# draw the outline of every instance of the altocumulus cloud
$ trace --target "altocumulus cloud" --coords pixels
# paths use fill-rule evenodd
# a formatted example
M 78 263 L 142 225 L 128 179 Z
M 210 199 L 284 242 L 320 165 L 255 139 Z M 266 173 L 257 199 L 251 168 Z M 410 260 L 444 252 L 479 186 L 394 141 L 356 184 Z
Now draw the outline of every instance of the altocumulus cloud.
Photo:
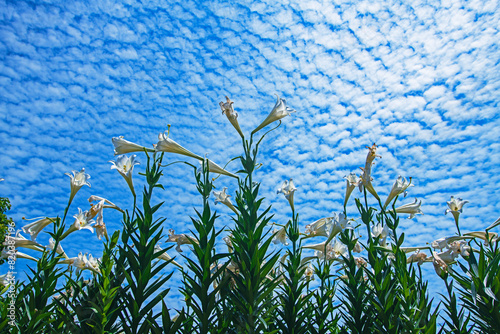
M 373 168 L 374 185 L 384 199 L 398 175 L 412 177 L 416 186 L 410 189 L 410 196 L 422 199 L 424 215 L 401 223 L 411 245 L 421 245 L 454 232 L 453 219 L 442 215 L 451 194 L 469 200 L 462 216 L 462 231 L 484 228 L 497 218 L 500 204 L 490 199 L 500 198 L 498 165 L 500 161 L 499 138 L 499 37 L 500 19 L 497 1 L 446 1 L 441 4 L 357 1 L 306 1 L 277 3 L 273 1 L 215 1 L 208 3 L 189 1 L 115 1 L 4 1 L 0 1 L 0 138 L 1 142 L 0 195 L 12 198 L 12 217 L 22 227 L 21 217 L 62 215 L 69 193 L 69 180 L 63 173 L 85 167 L 93 187 L 81 189 L 68 215 L 77 214 L 77 207 L 88 208 L 86 198 L 92 194 L 107 197 L 121 207 L 130 208 L 132 201 L 122 177 L 111 171 L 108 161 L 114 157 L 110 138 L 119 135 L 148 147 L 157 141 L 157 135 L 171 125 L 171 137 L 195 153 L 208 156 L 221 165 L 240 153 L 238 136 L 218 107 L 226 94 L 235 102 L 239 123 L 246 134 L 256 127 L 274 106 L 276 92 L 298 111 L 265 139 L 259 176 L 264 196 L 273 204 L 274 222 L 287 221 L 288 203 L 275 192 L 282 180 L 292 178 L 298 188 L 294 198 L 303 225 L 342 210 L 345 182 L 342 177 L 364 165 L 367 144 L 379 143 L 382 157 Z M 168 217 L 165 227 L 184 234 L 191 225 L 186 213 L 199 204 L 190 170 L 175 164 L 165 171 L 165 190 L 156 197 L 166 203 L 162 213 Z M 83 249 L 97 256 L 101 248 L 97 239 L 87 231 L 70 236 L 72 242 L 63 246 L 71 257 Z M 215 184 L 234 195 L 237 183 L 222 177 Z M 120 217 L 111 213 L 106 217 L 111 231 L 120 228 Z M 221 216 L 220 226 L 230 223 L 230 211 L 218 205 Z M 137 171 L 143 170 L 146 159 L 139 154 Z M 347 211 L 356 219 L 352 202 Z M 136 190 L 140 190 L 140 179 L 136 173 Z M 168 163 L 179 157 L 167 156 Z M 49 236 L 39 236 L 45 243 Z

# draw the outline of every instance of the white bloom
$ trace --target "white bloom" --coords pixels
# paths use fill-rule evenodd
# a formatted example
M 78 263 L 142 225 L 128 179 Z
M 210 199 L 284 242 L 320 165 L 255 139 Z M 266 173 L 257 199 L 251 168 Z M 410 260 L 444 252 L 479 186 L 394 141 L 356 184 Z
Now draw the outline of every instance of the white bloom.
M 67 259 L 69 258 L 64 251 L 62 247 L 61 243 L 58 243 L 57 250 L 56 248 L 56 253 L 63 256 Z M 48 248 L 51 250 L 53 250 L 55 246 L 55 240 L 52 238 L 50 238 Z
M 422 264 L 427 258 L 426 254 L 417 250 L 417 251 L 410 255 L 407 259 L 406 263 L 408 264 L 416 262 L 418 262 L 418 265 L 422 265 Z
M 87 211 L 83 212 L 80 207 L 79 209 L 78 207 L 79 213 L 74 216 L 75 220 L 75 221 L 65 233 L 61 236 L 61 241 L 71 233 L 78 230 L 87 229 L 91 231 L 93 234 L 94 230 L 92 226 L 91 226 L 94 222 L 95 221 L 88 218 L 88 213 Z
M 213 173 L 220 174 L 236 178 L 238 179 L 238 176 L 234 174 L 227 171 L 218 165 L 214 162 L 208 159 L 207 158 L 208 163 L 208 167 L 210 172 Z
M 389 235 L 390 232 L 387 224 L 382 225 L 380 223 L 374 226 L 373 226 L 371 230 L 371 234 L 373 238 L 379 238 L 379 244 L 382 246 L 386 246 L 387 244 L 386 240 Z
M 191 152 L 180 145 L 171 139 L 164 133 L 160 133 L 158 137 L 159 141 L 155 146 L 155 152 L 165 152 L 179 154 L 194 158 L 203 161 L 202 157 Z
M 226 245 L 228 248 L 228 252 L 233 252 L 234 250 L 234 248 L 231 240 L 232 236 L 233 235 L 230 235 L 225 237 L 224 236 L 223 240 L 226 244 Z
M 356 243 L 352 251 L 352 252 L 356 253 L 360 253 L 364 250 L 363 249 L 360 243 L 358 242 L 360 241 L 356 241 Z
M 238 113 L 234 110 L 233 105 L 234 101 L 233 103 L 226 95 L 226 102 L 225 103 L 221 102 L 219 104 L 221 108 L 223 115 L 224 113 L 230 122 L 240 135 L 243 139 L 244 136 L 237 120 L 238 116 Z
M 228 198 L 232 197 L 230 195 L 226 193 L 227 187 L 225 187 L 221 190 L 223 191 L 213 191 L 213 194 L 215 197 L 214 203 L 216 204 L 221 203 L 227 206 L 234 212 L 237 214 L 238 214 L 238 212 L 231 202 L 232 201 Z
M 290 243 L 287 242 L 287 236 L 285 227 L 283 227 L 279 229 L 274 229 L 273 232 L 274 236 L 273 243 L 276 244 L 280 243 L 286 246 Z
M 38 220 L 32 223 L 30 223 L 26 225 L 22 228 L 23 232 L 30 235 L 31 236 L 31 240 L 36 240 L 37 237 L 41 230 L 50 224 L 56 221 L 57 218 L 50 218 L 46 217 Z
M 277 191 L 278 195 L 280 193 L 284 194 L 285 197 L 288 201 L 293 211 L 294 207 L 294 202 L 293 200 L 294 192 L 298 189 L 294 186 L 292 178 L 290 181 L 285 180 Z
M 395 197 L 401 195 L 399 194 L 404 194 L 405 197 L 406 195 L 406 191 L 408 187 L 413 186 L 411 183 L 411 176 L 408 182 L 405 177 L 399 176 L 393 185 L 393 186 L 384 205 L 384 209 L 390 204 Z
M 116 205 L 108 200 L 98 196 L 94 195 L 93 195 L 89 197 L 88 201 L 91 203 L 95 201 L 97 201 L 99 202 L 104 200 L 104 203 L 103 208 L 111 208 L 119 211 L 123 213 L 124 213 L 124 211 Z
M 309 263 L 307 267 L 304 272 L 304 277 L 305 275 L 306 280 L 311 281 L 309 280 L 314 280 L 314 274 L 315 270 L 312 264 L 313 263 Z
M 471 236 L 453 236 L 449 237 L 444 237 L 436 240 L 431 243 L 432 248 L 436 249 L 440 249 L 441 252 L 443 248 L 448 248 L 448 245 L 453 242 L 466 239 L 470 239 L 473 237 Z
M 84 168 L 79 172 L 72 170 L 73 176 L 69 173 L 64 173 L 70 177 L 71 181 L 70 180 L 71 189 L 69 203 L 70 205 L 76 193 L 85 185 L 86 185 L 90 187 L 91 186 L 89 182 L 88 183 L 88 179 L 90 179 L 90 175 L 85 173 L 85 169 Z
M 423 213 L 420 208 L 421 204 L 421 200 L 419 203 L 415 197 L 415 202 L 406 204 L 399 207 L 395 209 L 396 213 L 403 213 L 410 214 L 409 219 L 411 219 L 417 215 L 415 214 L 423 214 Z
M 379 199 L 379 197 L 371 182 L 372 180 L 371 173 L 372 165 L 375 163 L 373 162 L 376 157 L 380 157 L 382 156 L 376 154 L 377 146 L 375 143 L 370 147 L 367 146 L 367 147 L 369 151 L 366 158 L 365 167 L 360 169 L 364 172 L 360 176 L 362 183 L 366 190 L 372 194 L 375 198 Z
M 463 209 L 463 205 L 469 202 L 460 198 L 455 198 L 452 195 L 450 201 L 447 202 L 449 208 L 445 210 L 445 215 L 449 212 L 451 212 L 454 217 L 455 221 L 458 227 L 458 225 L 459 215 L 462 213 Z
M 487 233 L 484 231 L 475 231 L 473 232 L 469 232 L 464 234 L 464 237 L 479 238 L 483 240 L 484 240 L 484 243 L 487 247 L 490 243 L 495 243 L 498 239 L 498 233 L 493 232 L 489 232 Z
M 273 122 L 281 119 L 289 115 L 294 112 L 296 112 L 295 110 L 287 106 L 286 103 L 285 99 L 281 99 L 277 94 L 277 101 L 274 107 L 271 112 L 266 118 L 256 129 L 252 131 L 252 135 L 258 131 Z
M 462 240 L 458 241 L 454 241 L 448 245 L 448 249 L 451 250 L 453 254 L 457 254 L 462 255 L 462 257 L 470 256 L 469 255 L 470 247 L 467 242 L 468 241 Z
M 12 257 L 15 259 L 19 258 L 32 260 L 36 262 L 39 260 L 27 254 L 20 252 L 19 253 L 16 249 L 14 252 L 10 251 L 8 251 L 4 248 L 1 253 L 0 256 L 0 258 L 5 259 L 9 259 L 7 258 Z
M 157 258 L 165 261 L 171 261 L 171 263 L 182 269 L 182 266 L 175 261 L 171 256 L 166 253 L 168 252 L 164 252 Z M 158 245 L 156 245 L 154 249 L 155 253 L 157 253 L 163 251 L 163 249 Z
M 17 248 L 21 247 L 35 250 L 43 252 L 45 249 L 42 245 L 34 241 L 26 239 L 25 237 L 20 234 L 20 230 L 19 232 L 18 230 L 15 237 L 7 236 L 6 237 L 3 243 L 4 246 L 13 246 Z
M 117 157 L 116 161 L 108 161 L 112 163 L 111 169 L 116 169 L 122 176 L 126 181 L 133 195 L 135 196 L 135 192 L 133 184 L 132 173 L 135 165 L 139 164 L 139 162 L 135 161 L 136 155 L 131 155 L 133 156 L 128 157 L 124 155 L 121 155 Z
M 447 273 L 448 271 L 448 264 L 440 258 L 439 254 L 435 252 L 433 252 L 433 263 L 436 273 L 440 276 L 442 276 L 443 273 Z
M 176 249 L 178 252 L 182 252 L 182 250 L 180 247 L 181 245 L 188 244 L 197 243 L 196 239 L 185 234 L 175 234 L 175 231 L 172 229 L 170 229 L 168 239 L 164 242 L 176 242 L 177 244 Z
M 118 137 L 114 137 L 112 138 L 112 142 L 114 146 L 114 155 L 120 155 L 128 153 L 137 152 L 144 152 L 145 148 L 148 152 L 153 152 L 153 150 L 152 149 L 148 149 L 145 147 L 128 141 L 122 138 L 124 137 L 122 136 Z
M 354 188 L 359 187 L 359 190 L 362 191 L 362 179 L 356 176 L 356 174 L 351 172 L 349 175 L 343 177 L 346 179 L 346 193 L 344 203 L 344 208 L 347 204 L 347 202 Z
M 357 267 L 359 268 L 364 267 L 365 269 L 368 265 L 367 261 L 362 257 L 358 257 L 354 258 L 354 259 Z

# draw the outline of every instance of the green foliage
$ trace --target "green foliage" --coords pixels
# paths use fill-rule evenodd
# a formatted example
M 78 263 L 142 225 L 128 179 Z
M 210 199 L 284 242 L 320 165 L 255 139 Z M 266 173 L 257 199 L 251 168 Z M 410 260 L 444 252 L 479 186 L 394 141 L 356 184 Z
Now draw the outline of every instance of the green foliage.
M 13 231 L 12 227 L 13 223 L 12 218 L 7 217 L 6 213 L 9 209 L 10 211 L 11 205 L 9 199 L 4 197 L 0 197 L 0 252 L 4 249 L 4 245 L 3 244 L 7 235 L 9 234 L 9 226 L 11 226 L 11 231 Z M 4 263 L 6 259 L 0 258 L 0 265 Z

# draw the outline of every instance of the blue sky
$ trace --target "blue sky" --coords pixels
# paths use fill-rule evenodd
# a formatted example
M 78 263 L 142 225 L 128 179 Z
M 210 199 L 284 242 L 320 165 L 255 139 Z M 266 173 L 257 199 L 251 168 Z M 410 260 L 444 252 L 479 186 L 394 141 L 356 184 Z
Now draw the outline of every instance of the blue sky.
M 82 187 L 69 212 L 70 217 L 87 207 L 90 194 L 105 197 L 125 209 L 133 205 L 124 179 L 109 167 L 114 154 L 110 138 L 122 135 L 128 140 L 147 146 L 157 142 L 157 136 L 171 124 L 171 138 L 187 148 L 222 165 L 242 152 L 239 137 L 217 105 L 227 94 L 234 102 L 241 128 L 247 135 L 269 114 L 279 93 L 297 112 L 283 120 L 283 126 L 266 137 L 261 156 L 262 168 L 257 172 L 267 204 L 273 204 L 274 222 L 285 223 L 290 216 L 287 201 L 275 192 L 283 180 L 293 178 L 296 185 L 295 203 L 302 226 L 341 211 L 345 189 L 344 176 L 364 165 L 366 146 L 377 142 L 382 159 L 377 159 L 373 170 L 374 186 L 384 199 L 398 175 L 414 178 L 406 203 L 418 198 L 425 214 L 412 220 L 402 219 L 401 228 L 407 235 L 407 246 L 417 246 L 454 233 L 453 217 L 443 215 L 451 195 L 468 200 L 460 222 L 463 232 L 484 229 L 498 217 L 500 142 L 499 138 L 500 66 L 499 36 L 500 14 L 497 1 L 443 1 L 439 2 L 357 1 L 206 1 L 1 1 L 0 6 L 0 151 L 0 196 L 10 197 L 13 207 L 10 213 L 20 228 L 24 224 L 21 218 L 62 215 L 69 196 L 69 178 L 63 174 L 84 167 L 91 177 L 92 188 Z M 200 205 L 191 171 L 179 163 L 165 169 L 165 191 L 157 193 L 157 201 L 166 201 L 162 213 L 168 218 L 164 226 L 185 234 L 191 227 L 187 212 Z M 72 234 L 63 245 L 70 258 L 82 250 L 99 257 L 100 241 L 88 231 Z M 111 232 L 121 227 L 120 216 L 106 211 L 105 219 Z M 232 179 L 220 178 L 215 182 L 219 190 L 226 185 L 233 198 L 237 183 Z M 218 205 L 220 227 L 231 223 L 231 210 Z M 135 178 L 137 192 L 144 184 L 137 172 L 144 170 L 145 157 L 139 155 Z M 350 218 L 358 218 L 351 199 Z M 179 157 L 168 155 L 167 162 L 179 161 Z M 40 234 L 39 241 L 46 244 L 48 236 Z M 237 164 L 231 163 L 227 170 L 237 171 Z M 17 267 L 25 268 L 27 262 L 20 260 Z

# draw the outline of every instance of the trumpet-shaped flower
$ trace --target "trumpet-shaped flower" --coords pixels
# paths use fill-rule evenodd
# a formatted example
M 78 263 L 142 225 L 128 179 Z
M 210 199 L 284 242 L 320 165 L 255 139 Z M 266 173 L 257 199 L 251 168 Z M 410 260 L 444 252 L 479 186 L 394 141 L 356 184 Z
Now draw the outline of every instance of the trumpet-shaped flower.
M 22 247 L 24 248 L 31 249 L 43 252 L 46 249 L 42 245 L 34 241 L 26 239 L 23 235 L 20 234 L 20 230 L 19 232 L 18 230 L 15 237 L 9 236 L 6 237 L 3 243 L 4 246 L 13 246 L 16 248 Z
M 135 161 L 136 155 L 131 155 L 133 156 L 128 157 L 124 155 L 120 155 L 115 161 L 108 161 L 112 163 L 111 169 L 116 169 L 120 174 L 126 181 L 133 195 L 135 196 L 135 192 L 133 184 L 132 173 L 135 165 L 139 164 L 139 162 Z
M 124 139 L 123 140 L 123 136 L 118 136 L 120 137 L 114 137 L 112 138 L 112 142 L 114 146 L 114 155 L 120 155 L 128 153 L 137 152 L 144 152 L 145 149 L 149 152 L 154 152 L 154 150 L 146 148 L 146 147 L 133 143 Z
M 273 230 L 274 237 L 273 239 L 273 243 L 276 244 L 280 243 L 286 246 L 288 245 L 287 238 L 286 229 L 285 227 L 281 227 L 283 228 Z
M 43 229 L 50 224 L 56 221 L 57 218 L 50 218 L 46 217 L 33 222 L 26 225 L 22 228 L 23 232 L 30 235 L 31 236 L 31 240 L 35 241 L 38 235 L 41 231 Z
M 319 236 L 323 236 L 328 237 L 329 233 L 331 229 L 331 222 L 333 219 L 333 217 L 325 217 L 327 218 L 322 218 L 310 224 L 306 225 L 306 227 L 305 234 L 309 237 Z
M 485 231 L 476 231 L 472 232 L 464 233 L 464 237 L 478 238 L 484 240 L 484 243 L 487 247 L 490 243 L 495 243 L 498 239 L 498 233 L 492 232 L 485 233 L 487 232 Z
M 277 191 L 278 195 L 280 193 L 284 194 L 285 197 L 288 201 L 293 211 L 294 209 L 294 199 L 293 201 L 294 192 L 298 189 L 294 186 L 292 178 L 290 181 L 285 180 Z
M 173 259 L 167 252 L 163 252 L 159 257 L 158 255 L 158 259 L 166 261 L 171 261 L 171 263 L 182 269 L 182 266 L 174 260 Z M 158 253 L 163 251 L 163 249 L 158 245 L 157 244 L 154 248 L 155 253 Z
M 231 197 L 230 195 L 226 193 L 227 187 L 225 187 L 221 190 L 223 191 L 214 191 L 213 194 L 215 197 L 214 203 L 216 204 L 221 203 L 227 206 L 234 212 L 237 214 L 238 214 L 238 212 L 231 202 L 229 198 Z
M 242 138 L 244 138 L 244 136 L 237 120 L 238 116 L 238 113 L 234 110 L 233 106 L 234 102 L 229 99 L 230 98 L 226 96 L 226 102 L 220 102 L 219 104 L 221 108 L 223 114 L 225 114 L 228 119 L 233 126 L 237 131 Z
M 91 186 L 89 182 L 88 183 L 88 179 L 90 179 L 90 175 L 85 173 L 85 169 L 83 167 L 80 172 L 74 171 L 75 170 L 72 171 L 73 175 L 69 173 L 64 173 L 70 177 L 71 181 L 70 186 L 71 184 L 71 189 L 68 207 L 70 205 L 73 199 L 76 194 L 84 185 Z
M 380 223 L 374 226 L 373 226 L 371 230 L 371 234 L 373 238 L 379 238 L 379 244 L 382 246 L 386 246 L 387 244 L 386 240 L 389 235 L 390 231 L 387 224 L 382 225 Z
M 232 235 L 231 235 L 224 237 L 223 240 L 225 243 L 228 249 L 228 252 L 233 252 L 234 250 L 234 249 L 231 238 L 232 238 Z
M 413 186 L 413 184 L 411 184 L 411 177 L 410 177 L 408 182 L 405 177 L 399 176 L 393 185 L 393 186 L 384 205 L 384 209 L 390 204 L 395 197 L 401 195 L 399 194 L 404 194 L 405 197 L 406 195 L 406 191 L 408 187 Z
M 359 190 L 362 191 L 362 179 L 356 176 L 356 174 L 351 172 L 349 175 L 343 177 L 346 179 L 347 186 L 346 187 L 346 193 L 344 203 L 344 207 L 346 206 L 349 198 L 353 190 L 357 187 L 359 187 Z
M 96 235 L 100 241 L 103 236 L 106 240 L 109 240 L 108 236 L 107 231 L 106 225 L 103 219 L 103 209 L 101 206 L 101 208 L 98 212 L 96 218 L 96 225 L 95 223 L 94 227 L 96 230 Z M 98 203 L 103 205 L 104 201 L 102 201 Z
M 419 203 L 415 197 L 415 202 L 406 204 L 399 207 L 395 209 L 396 213 L 403 213 L 410 214 L 409 219 L 411 219 L 417 215 L 418 214 L 423 214 L 422 210 L 420 208 L 421 204 L 421 200 Z
M 448 248 L 448 245 L 456 241 L 468 239 L 472 239 L 474 237 L 470 236 L 453 236 L 451 237 L 444 237 L 436 240 L 431 243 L 431 247 L 435 249 L 440 249 L 441 252 L 444 248 Z
M 0 258 L 5 259 L 11 258 L 14 257 L 14 259 L 20 258 L 23 259 L 27 259 L 32 260 L 36 262 L 39 260 L 27 254 L 17 251 L 8 251 L 4 249 L 3 249 L 0 255 Z
M 104 198 L 94 195 L 93 195 L 89 197 L 88 201 L 91 203 L 95 201 L 97 201 L 99 202 L 104 200 L 104 203 L 103 208 L 109 208 L 114 209 L 123 213 L 124 213 L 124 211 L 116 205 L 108 200 Z
M 427 259 L 427 255 L 419 250 L 417 250 L 417 251 L 410 255 L 407 259 L 406 263 L 408 264 L 416 262 L 419 264 L 417 265 L 422 265 L 425 261 Z
M 61 243 L 58 243 L 57 250 L 56 248 L 56 253 L 63 256 L 66 259 L 70 259 L 64 251 L 62 247 Z M 50 238 L 48 248 L 51 250 L 53 250 L 55 246 L 55 240 L 52 238 Z
M 75 221 L 65 233 L 61 236 L 61 241 L 71 233 L 81 230 L 86 229 L 90 230 L 93 234 L 94 230 L 92 226 L 91 226 L 94 222 L 94 220 L 89 219 L 88 216 L 87 211 L 84 212 L 79 208 L 78 207 L 79 213 L 74 216 L 75 220 Z
M 175 231 L 172 229 L 169 230 L 169 235 L 166 241 L 167 242 L 176 242 L 177 244 L 176 249 L 178 252 L 182 252 L 182 250 L 180 247 L 181 245 L 188 244 L 198 243 L 196 239 L 185 234 L 175 234 Z
M 212 173 L 220 174 L 236 178 L 237 180 L 238 178 L 238 176 L 234 174 L 227 171 L 218 165 L 214 162 L 208 159 L 207 158 L 209 170 Z
M 304 272 L 304 276 L 307 281 L 315 280 L 314 279 L 314 274 L 315 270 L 313 265 L 311 264 L 313 263 L 309 263 L 306 268 Z
M 183 155 L 197 159 L 203 161 L 202 157 L 191 152 L 180 145 L 176 142 L 171 139 L 164 133 L 160 133 L 158 137 L 159 141 L 155 146 L 155 152 L 165 152 L 178 154 Z
M 370 147 L 367 146 L 367 147 L 369 151 L 365 162 L 365 167 L 360 169 L 364 172 L 360 176 L 362 183 L 366 190 L 370 192 L 376 199 L 379 199 L 379 197 L 371 182 L 372 180 L 371 173 L 372 165 L 374 164 L 374 160 L 377 156 L 381 158 L 381 156 L 376 154 L 377 146 L 375 143 Z
M 460 235 L 459 224 L 459 216 L 462 212 L 464 203 L 465 204 L 469 202 L 460 198 L 455 198 L 452 195 L 450 201 L 447 202 L 449 208 L 445 210 L 445 215 L 446 213 L 451 212 L 454 217 L 457 229 Z
M 281 99 L 277 94 L 277 101 L 274 107 L 271 112 L 266 118 L 256 129 L 252 131 L 252 135 L 253 134 L 260 130 L 271 123 L 281 119 L 297 111 L 287 106 L 286 103 L 285 99 Z

